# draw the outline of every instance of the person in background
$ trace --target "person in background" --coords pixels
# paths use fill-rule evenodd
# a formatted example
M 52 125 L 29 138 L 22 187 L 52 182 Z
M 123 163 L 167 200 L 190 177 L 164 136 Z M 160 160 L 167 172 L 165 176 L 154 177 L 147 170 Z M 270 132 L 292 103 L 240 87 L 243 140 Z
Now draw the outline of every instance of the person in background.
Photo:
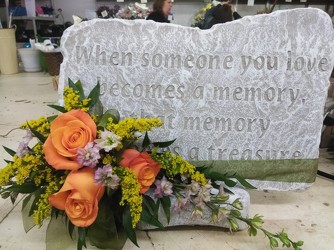
M 209 29 L 214 25 L 220 23 L 224 23 L 228 22 L 242 18 L 236 11 L 235 6 L 228 1 L 219 2 L 215 1 L 213 1 L 214 8 L 213 6 L 206 14 L 204 18 L 203 30 L 204 29 Z
M 147 20 L 152 20 L 156 22 L 170 23 L 168 16 L 170 14 L 172 7 L 172 0 L 154 0 L 153 6 L 153 10 L 148 16 L 146 19 Z

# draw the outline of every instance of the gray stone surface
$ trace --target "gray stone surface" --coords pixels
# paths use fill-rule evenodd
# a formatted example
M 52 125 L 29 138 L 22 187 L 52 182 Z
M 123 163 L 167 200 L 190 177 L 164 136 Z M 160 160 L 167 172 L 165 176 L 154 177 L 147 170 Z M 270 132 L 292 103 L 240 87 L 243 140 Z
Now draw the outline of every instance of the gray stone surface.
M 309 8 L 283 11 L 277 11 L 269 15 L 257 15 L 214 27 L 209 30 L 202 30 L 170 24 L 164 24 L 143 20 L 130 21 L 126 20 L 93 20 L 76 25 L 66 30 L 61 41 L 64 58 L 61 68 L 59 87 L 60 94 L 68 78 L 82 81 L 87 92 L 99 81 L 102 88 L 101 99 L 106 108 L 117 108 L 123 117 L 131 115 L 141 117 L 158 116 L 165 122 L 164 126 L 151 135 L 155 141 L 177 139 L 171 150 L 191 160 L 227 161 L 244 160 L 261 162 L 271 160 L 317 159 L 323 115 L 330 73 L 333 67 L 333 27 L 329 16 L 321 10 Z M 308 187 L 315 178 L 316 172 L 313 167 L 300 170 L 292 167 L 291 172 L 300 171 L 300 176 L 289 178 L 289 169 L 281 179 L 280 168 L 274 164 L 261 170 L 261 177 L 254 181 L 259 188 L 284 190 Z M 307 180 L 300 177 L 310 175 Z

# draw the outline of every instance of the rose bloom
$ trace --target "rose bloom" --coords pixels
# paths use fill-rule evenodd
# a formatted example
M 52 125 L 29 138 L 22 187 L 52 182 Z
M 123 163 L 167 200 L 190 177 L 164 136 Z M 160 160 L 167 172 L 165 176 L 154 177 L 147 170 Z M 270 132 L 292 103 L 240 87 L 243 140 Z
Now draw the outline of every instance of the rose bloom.
M 104 186 L 100 184 L 96 184 L 94 181 L 94 170 L 88 167 L 86 167 L 79 170 L 70 172 L 66 179 L 64 184 L 58 192 L 54 194 L 49 197 L 49 203 L 53 206 L 60 210 L 65 210 L 66 213 L 71 222 L 76 226 L 81 227 L 86 227 L 92 224 L 96 219 L 98 212 L 98 202 L 102 197 L 104 193 Z
M 76 161 L 78 148 L 84 148 L 88 143 L 93 141 L 96 137 L 97 130 L 96 125 L 90 116 L 85 112 L 81 110 L 72 110 L 66 113 L 61 114 L 51 123 L 50 134 L 44 144 L 43 148 L 46 160 L 53 168 L 60 170 L 76 170 L 82 167 L 82 165 Z
M 156 177 L 160 170 L 160 163 L 155 162 L 147 152 L 140 152 L 136 150 L 132 149 L 128 149 L 123 152 L 122 157 L 122 161 L 120 162 L 120 166 L 127 167 L 133 170 L 136 174 L 139 182 L 141 186 L 140 193 L 145 193 L 154 182 Z

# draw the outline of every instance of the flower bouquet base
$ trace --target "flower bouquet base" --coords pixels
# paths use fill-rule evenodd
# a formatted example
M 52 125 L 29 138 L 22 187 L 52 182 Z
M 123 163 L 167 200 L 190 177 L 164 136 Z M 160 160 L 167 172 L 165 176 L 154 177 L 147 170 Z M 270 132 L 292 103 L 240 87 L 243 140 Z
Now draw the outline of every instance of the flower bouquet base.
M 196 212 L 191 204 L 186 204 L 180 211 L 176 211 L 172 208 L 169 224 L 164 213 L 162 207 L 160 207 L 158 215 L 159 219 L 161 223 L 164 227 L 183 226 L 212 226 L 226 228 L 230 228 L 231 226 L 228 220 L 225 218 L 216 222 L 214 222 L 212 218 L 212 214 L 211 210 L 207 207 L 204 208 L 202 214 L 196 214 Z M 243 188 L 234 187 L 228 189 L 234 193 L 229 195 L 229 199 L 226 203 L 232 203 L 234 200 L 239 199 L 243 205 L 243 209 L 239 210 L 242 216 L 243 217 L 247 217 L 249 213 L 250 201 L 249 193 Z M 149 230 L 158 228 L 140 221 L 137 225 L 137 229 L 142 230 Z M 248 227 L 246 223 L 238 220 L 237 221 L 240 230 L 246 229 Z M 178 202 L 176 198 L 172 196 L 171 201 L 171 207 L 176 207 Z M 229 209 L 232 208 L 228 205 L 223 205 Z

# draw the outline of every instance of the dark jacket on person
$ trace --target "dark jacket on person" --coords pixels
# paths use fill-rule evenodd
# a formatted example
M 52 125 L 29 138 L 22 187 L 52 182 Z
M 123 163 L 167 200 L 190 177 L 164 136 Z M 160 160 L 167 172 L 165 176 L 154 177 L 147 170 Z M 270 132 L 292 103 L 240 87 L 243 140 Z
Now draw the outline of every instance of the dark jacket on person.
M 154 11 L 150 13 L 146 19 L 147 20 L 152 20 L 156 22 L 169 23 L 171 22 L 164 16 L 164 15 L 161 11 Z
M 210 10 L 209 9 L 205 15 L 203 23 L 203 29 L 209 29 L 214 25 L 219 23 L 223 23 L 227 22 L 232 21 L 224 12 L 223 9 L 227 6 L 225 6 L 218 4 L 217 6 L 213 7 Z M 236 20 L 242 18 L 237 12 L 232 12 L 233 20 Z

